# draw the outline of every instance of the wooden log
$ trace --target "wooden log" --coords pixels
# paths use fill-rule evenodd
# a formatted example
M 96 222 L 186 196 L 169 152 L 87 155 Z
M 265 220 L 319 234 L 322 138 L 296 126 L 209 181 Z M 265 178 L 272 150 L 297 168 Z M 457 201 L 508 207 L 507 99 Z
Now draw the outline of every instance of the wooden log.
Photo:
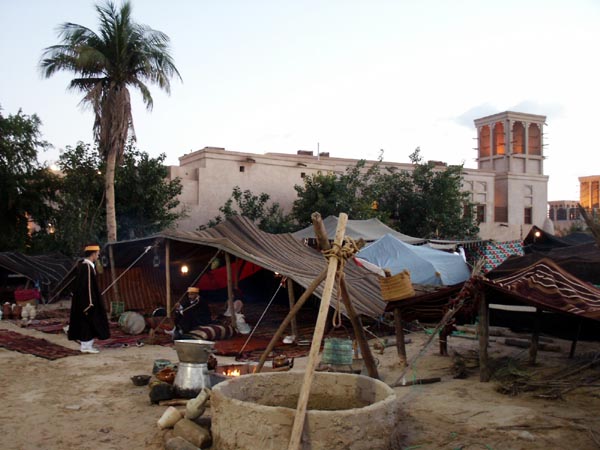
M 318 363 L 318 353 L 319 353 L 330 303 L 338 265 L 338 261 L 336 257 L 330 257 L 329 259 L 326 279 L 312 342 L 306 367 L 303 382 L 300 391 L 290 439 L 288 447 L 288 450 L 298 450 L 300 446 L 301 438 L 305 420 L 309 394 L 315 370 Z M 334 243 L 338 247 L 342 245 L 348 216 L 340 212 Z
M 277 342 L 291 321 L 296 315 L 303 305 L 313 293 L 314 291 L 326 277 L 328 269 L 326 267 L 306 290 L 280 325 L 278 329 L 271 339 L 267 347 L 262 354 L 258 364 L 255 370 L 255 373 L 259 373 L 263 367 L 266 360 Z
M 480 290 L 479 295 L 479 346 L 480 378 L 480 382 L 489 382 L 491 375 L 488 362 L 489 328 L 489 312 L 486 298 L 484 293 Z
M 504 343 L 505 345 L 518 347 L 521 348 L 529 348 L 531 343 L 527 340 L 511 338 L 505 338 Z M 558 345 L 539 343 L 538 345 L 538 349 L 543 351 L 560 352 L 562 348 Z
M 231 258 L 229 253 L 225 253 L 226 268 L 227 280 L 227 291 L 228 295 L 227 300 L 227 310 L 231 312 L 230 322 L 233 328 L 237 331 L 237 326 L 236 315 L 234 310 L 233 301 L 233 288 L 232 271 Z
M 287 282 L 288 296 L 290 311 L 293 309 L 296 302 L 294 292 L 294 281 L 290 278 L 288 278 Z M 296 317 L 294 316 L 291 320 L 291 334 L 298 340 L 298 331 Z
M 440 377 L 434 377 L 432 378 L 427 378 L 412 380 L 406 381 L 403 383 L 395 384 L 390 387 L 400 387 L 417 385 L 426 384 L 430 384 L 442 381 Z

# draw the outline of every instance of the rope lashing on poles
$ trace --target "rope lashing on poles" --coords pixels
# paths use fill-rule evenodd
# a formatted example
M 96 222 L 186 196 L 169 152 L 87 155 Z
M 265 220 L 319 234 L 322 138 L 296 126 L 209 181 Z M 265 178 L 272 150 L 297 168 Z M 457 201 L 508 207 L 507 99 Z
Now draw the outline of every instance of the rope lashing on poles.
M 351 238 L 345 237 L 342 245 L 333 242 L 331 248 L 322 252 L 326 259 L 336 258 L 338 262 L 336 274 L 336 290 L 337 294 L 336 299 L 337 304 L 335 310 L 336 310 L 331 321 L 335 329 L 342 325 L 341 304 L 341 283 L 344 277 L 345 262 L 360 250 L 359 244 Z

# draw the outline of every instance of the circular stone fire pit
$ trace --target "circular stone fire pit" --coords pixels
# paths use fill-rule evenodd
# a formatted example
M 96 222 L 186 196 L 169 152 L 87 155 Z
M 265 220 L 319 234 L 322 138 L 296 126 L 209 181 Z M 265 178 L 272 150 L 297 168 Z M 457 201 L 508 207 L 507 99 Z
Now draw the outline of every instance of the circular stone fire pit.
M 384 383 L 366 376 L 336 373 L 314 373 L 302 438 L 301 450 L 384 450 L 389 448 L 390 435 L 395 426 L 398 413 L 398 404 L 394 390 Z M 213 443 L 216 450 L 282 450 L 288 447 L 298 399 L 304 376 L 302 372 L 250 374 L 224 381 L 213 388 L 211 398 Z

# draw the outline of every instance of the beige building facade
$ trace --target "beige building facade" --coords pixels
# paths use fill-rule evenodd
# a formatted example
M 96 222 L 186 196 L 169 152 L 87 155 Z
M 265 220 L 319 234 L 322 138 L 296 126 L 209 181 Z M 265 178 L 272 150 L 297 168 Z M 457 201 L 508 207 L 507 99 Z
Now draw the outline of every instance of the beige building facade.
M 585 223 L 578 210 L 578 202 L 574 200 L 560 200 L 556 201 L 548 201 L 548 218 L 552 221 L 555 233 L 552 233 L 560 236 L 568 235 L 574 226 L 585 228 Z
M 463 189 L 471 193 L 472 200 L 477 206 L 477 214 L 480 221 L 480 237 L 486 239 L 508 240 L 522 238 L 527 234 L 532 225 L 542 226 L 547 216 L 547 187 L 548 177 L 543 174 L 543 154 L 542 131 L 545 120 L 544 116 L 510 112 L 506 112 L 475 120 L 478 136 L 478 169 L 464 169 Z M 253 194 L 268 193 L 272 202 L 278 202 L 286 213 L 290 212 L 293 202 L 297 197 L 294 185 L 303 185 L 303 178 L 321 172 L 344 173 L 347 167 L 355 166 L 358 160 L 332 157 L 327 153 L 316 155 L 309 151 L 298 151 L 297 155 L 274 153 L 259 154 L 228 151 L 223 148 L 207 147 L 179 157 L 180 165 L 169 167 L 169 179 L 180 177 L 183 189 L 180 199 L 189 217 L 180 221 L 177 226 L 182 230 L 194 230 L 219 214 L 218 210 L 230 197 L 234 186 L 239 186 L 242 190 L 250 190 Z M 384 166 L 392 166 L 402 170 L 413 170 L 410 163 L 384 162 Z M 377 162 L 368 160 L 367 167 Z
M 600 174 L 595 176 L 589 176 L 579 177 L 580 187 L 580 202 L 582 207 L 595 213 L 597 213 L 600 208 Z

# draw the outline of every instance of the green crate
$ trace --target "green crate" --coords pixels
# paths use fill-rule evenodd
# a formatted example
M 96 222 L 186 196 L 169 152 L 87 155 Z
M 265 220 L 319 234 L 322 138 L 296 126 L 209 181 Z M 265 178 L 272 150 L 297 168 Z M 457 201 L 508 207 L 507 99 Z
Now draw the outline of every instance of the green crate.
M 124 312 L 125 308 L 125 303 L 123 302 L 111 302 L 110 313 L 112 318 L 117 317 L 119 317 Z

